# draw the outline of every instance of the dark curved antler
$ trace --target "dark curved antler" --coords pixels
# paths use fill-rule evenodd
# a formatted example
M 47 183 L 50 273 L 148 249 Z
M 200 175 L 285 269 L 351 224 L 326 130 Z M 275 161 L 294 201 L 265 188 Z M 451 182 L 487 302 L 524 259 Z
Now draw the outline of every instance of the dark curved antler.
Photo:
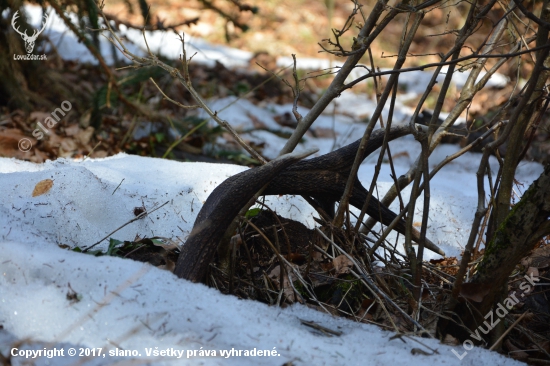
M 243 206 L 263 187 L 268 184 L 262 194 L 267 195 L 293 194 L 313 197 L 324 208 L 329 208 L 342 197 L 351 168 L 361 140 L 359 140 L 340 149 L 313 159 L 299 161 L 300 158 L 289 156 L 279 158 L 259 168 L 251 169 L 228 178 L 214 190 L 199 213 L 192 231 L 179 256 L 175 270 L 177 276 L 197 282 L 202 279 L 219 243 L 227 228 Z M 370 197 L 366 214 L 388 226 L 397 215 L 374 198 Z M 368 191 L 356 179 L 350 199 L 350 204 L 361 209 L 367 197 Z M 385 130 L 377 130 L 372 133 L 362 160 L 383 145 Z M 410 134 L 409 127 L 393 127 L 389 133 L 389 141 Z M 441 255 L 446 254 L 433 243 L 426 239 L 425 247 Z M 405 223 L 402 219 L 395 229 L 399 232 L 405 234 Z M 413 228 L 412 237 L 418 243 L 421 234 Z

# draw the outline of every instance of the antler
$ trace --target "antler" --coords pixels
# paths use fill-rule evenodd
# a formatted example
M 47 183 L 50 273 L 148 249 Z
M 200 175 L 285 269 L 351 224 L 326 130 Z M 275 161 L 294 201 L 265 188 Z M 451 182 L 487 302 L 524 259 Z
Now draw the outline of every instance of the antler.
M 12 26 L 14 30 L 18 33 L 27 41 L 35 41 L 38 36 L 39 35 L 44 31 L 48 18 L 48 14 L 44 14 L 44 20 L 42 26 L 42 27 L 39 31 L 35 30 L 32 36 L 28 36 L 26 32 L 27 31 L 23 32 L 19 31 L 19 27 L 16 28 L 16 24 L 15 23 L 16 21 L 19 17 L 18 11 L 16 11 L 12 19 Z
M 37 32 L 36 36 L 33 33 L 33 37 L 36 37 L 43 32 L 46 26 L 46 24 L 48 19 L 48 15 L 46 12 L 44 15 L 44 20 L 42 26 L 42 28 L 38 31 L 35 30 L 35 34 Z
M 28 37 L 25 30 L 25 33 L 20 32 L 18 28 L 20 27 L 17 27 L 16 29 L 16 25 L 15 23 L 17 18 L 19 18 L 18 11 L 16 11 L 12 19 L 12 23 L 11 23 L 14 30 L 19 34 L 24 37 Z

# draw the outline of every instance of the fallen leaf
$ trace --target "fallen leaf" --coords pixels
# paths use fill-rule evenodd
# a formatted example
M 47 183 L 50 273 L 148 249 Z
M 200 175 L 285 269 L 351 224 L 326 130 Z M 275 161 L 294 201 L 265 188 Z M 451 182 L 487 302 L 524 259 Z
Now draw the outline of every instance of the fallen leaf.
M 513 344 L 510 340 L 511 339 L 505 339 L 504 344 L 505 348 L 510 352 L 510 356 L 515 359 L 520 360 L 526 360 L 529 356 L 528 354 L 518 347 Z
M 75 150 L 76 150 L 77 147 L 75 142 L 73 139 L 65 138 L 61 141 L 60 145 L 61 149 L 62 149 L 66 152 L 71 152 Z
M 366 298 L 364 299 L 363 300 L 361 306 L 363 309 L 367 309 L 376 301 L 373 299 Z
M 29 152 L 36 143 L 36 140 L 23 134 L 23 132 L 17 129 L 4 129 L 0 128 L 0 156 L 13 157 L 20 159 L 28 159 L 31 152 Z
M 53 185 L 53 180 L 49 179 L 45 179 L 37 183 L 33 191 L 32 196 L 34 197 L 39 196 L 45 194 L 50 191 Z
M 491 286 L 487 284 L 464 283 L 460 291 L 460 296 L 473 301 L 477 302 L 481 302 L 485 296 L 490 292 Z
M 77 134 L 80 130 L 80 129 L 78 124 L 74 124 L 65 128 L 65 134 L 68 136 L 73 136 Z
M 282 286 L 283 290 L 283 293 L 288 301 L 292 303 L 297 301 L 301 303 L 302 302 L 301 298 L 295 295 L 293 288 L 291 284 L 291 281 L 288 276 L 291 269 L 287 267 L 286 268 L 283 278 L 283 282 Z M 269 274 L 269 278 L 273 281 L 278 288 L 281 289 L 280 278 L 280 273 L 281 269 L 280 266 L 275 266 Z
M 32 112 L 31 112 L 29 117 L 31 121 L 36 121 L 43 122 L 46 118 L 51 117 L 51 114 L 46 112 L 36 111 Z
M 333 265 L 336 272 L 336 274 L 340 274 L 349 273 L 350 268 L 354 267 L 353 266 L 353 264 L 345 255 L 341 255 L 333 259 Z
M 540 269 L 546 268 L 550 266 L 550 246 L 543 246 L 545 247 L 540 247 L 534 250 L 531 255 L 522 259 L 521 264 L 526 267 L 534 267 Z
M 534 281 L 539 281 L 539 272 L 538 268 L 534 267 L 529 267 L 526 272 L 526 273 L 529 277 L 533 278 Z
M 95 130 L 93 127 L 89 126 L 85 130 L 81 130 L 76 133 L 75 137 L 81 145 L 87 145 L 91 139 Z
M 449 334 L 447 334 L 444 339 L 442 343 L 444 344 L 451 345 L 456 345 L 460 344 L 459 340 L 451 335 Z

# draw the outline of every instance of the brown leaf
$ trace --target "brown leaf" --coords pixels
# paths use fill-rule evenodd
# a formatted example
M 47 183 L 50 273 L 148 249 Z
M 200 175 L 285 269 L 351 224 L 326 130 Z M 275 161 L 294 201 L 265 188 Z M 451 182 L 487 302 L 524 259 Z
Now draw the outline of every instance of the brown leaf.
M 87 145 L 91 139 L 95 130 L 94 129 L 94 128 L 90 126 L 85 129 L 86 130 L 81 130 L 76 133 L 75 137 L 78 142 L 82 145 Z
M 530 256 L 526 257 L 521 260 L 521 264 L 526 267 L 534 267 L 540 269 L 546 268 L 550 266 L 550 246 L 546 246 L 537 248 L 532 252 Z
M 445 337 L 445 338 L 442 343 L 444 344 L 451 345 L 456 345 L 460 344 L 459 340 L 451 335 L 449 334 L 448 333 Z
M 321 262 L 320 265 L 321 269 L 326 272 L 330 272 L 334 267 L 332 262 Z
M 0 129 L 0 156 L 13 157 L 21 159 L 29 158 L 29 151 L 33 148 L 36 143 L 36 140 L 30 137 L 24 135 L 22 131 L 18 129 Z M 23 142 L 24 140 L 24 145 L 19 145 Z
M 284 255 L 282 256 L 286 259 L 291 262 L 296 263 L 302 263 L 306 260 L 305 255 L 304 255 L 300 253 L 289 253 L 291 254 Z
M 374 299 L 365 298 L 362 302 L 361 307 L 365 309 L 368 309 L 375 301 Z
M 51 117 L 51 114 L 46 112 L 36 111 L 30 113 L 30 120 L 33 121 L 38 121 L 43 122 L 46 118 Z
M 535 282 L 539 281 L 539 272 L 538 268 L 534 267 L 529 267 L 526 272 L 527 275 L 532 278 Z
M 510 340 L 511 339 L 505 339 L 504 344 L 505 348 L 510 352 L 510 356 L 514 358 L 515 359 L 522 360 L 526 360 L 529 356 L 528 354 L 519 348 L 514 345 Z
M 53 186 L 53 180 L 49 179 L 45 179 L 37 183 L 33 191 L 32 196 L 34 197 L 39 196 L 45 194 L 50 191 L 50 190 Z
M 99 151 L 94 151 L 91 155 L 91 157 L 97 159 L 104 158 L 108 156 L 108 152 L 103 150 L 97 150 Z
M 74 124 L 65 128 L 65 134 L 68 136 L 75 136 L 80 130 L 79 126 L 78 124 Z
M 288 276 L 289 272 L 291 269 L 287 267 L 284 274 L 283 279 L 283 293 L 287 300 L 291 303 L 297 301 L 302 303 L 300 297 L 296 297 Z M 268 276 L 280 289 L 282 284 L 279 283 L 280 277 L 280 273 L 281 269 L 280 266 L 277 266 L 272 269 Z
M 345 255 L 341 255 L 333 259 L 333 265 L 336 272 L 336 274 L 340 274 L 349 273 L 350 268 L 354 267 L 353 266 L 353 264 Z
M 314 261 L 318 262 L 322 262 L 324 259 L 324 255 L 322 253 L 315 251 L 314 250 L 312 257 Z
M 76 150 L 77 147 L 75 142 L 73 139 L 67 138 L 63 138 L 60 144 L 61 149 L 62 149 L 66 152 L 71 152 L 75 150 Z
M 163 237 L 158 237 L 157 236 L 150 238 L 151 240 L 151 244 L 155 246 L 164 248 L 165 250 L 170 251 L 180 249 L 179 243 L 169 238 Z
M 485 296 L 490 292 L 491 286 L 486 284 L 464 283 L 460 291 L 460 296 L 473 301 L 477 302 L 481 302 Z

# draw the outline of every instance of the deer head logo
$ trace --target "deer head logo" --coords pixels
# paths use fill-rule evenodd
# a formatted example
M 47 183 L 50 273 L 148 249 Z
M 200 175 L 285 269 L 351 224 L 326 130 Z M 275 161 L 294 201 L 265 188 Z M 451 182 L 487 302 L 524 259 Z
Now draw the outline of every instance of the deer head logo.
M 20 17 L 17 10 L 12 19 L 12 26 L 15 31 L 20 34 L 25 43 L 25 46 L 27 53 L 31 53 L 33 51 L 37 37 L 44 31 L 48 17 L 47 13 L 44 16 L 44 20 L 40 31 L 34 30 L 33 36 L 28 36 L 26 30 L 24 33 L 20 31 L 18 26 L 16 29 L 16 19 Z

